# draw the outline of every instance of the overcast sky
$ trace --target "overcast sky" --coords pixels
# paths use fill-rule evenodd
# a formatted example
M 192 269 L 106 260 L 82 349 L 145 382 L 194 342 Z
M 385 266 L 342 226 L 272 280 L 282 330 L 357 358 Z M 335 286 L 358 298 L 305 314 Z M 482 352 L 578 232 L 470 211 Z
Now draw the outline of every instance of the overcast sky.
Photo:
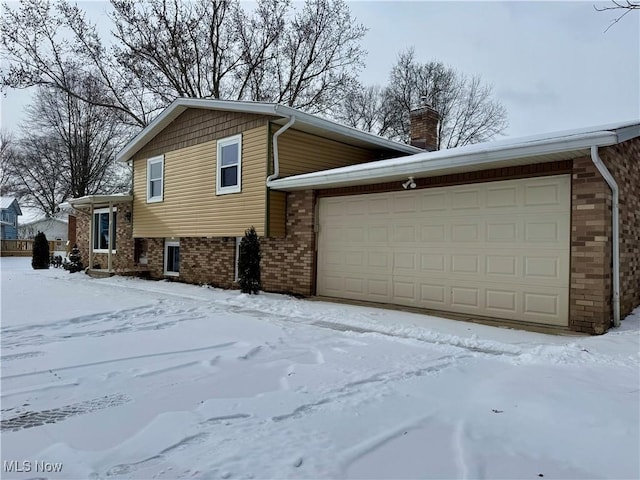
M 400 51 L 413 46 L 419 61 L 439 60 L 469 75 L 478 74 L 494 87 L 494 95 L 507 107 L 509 123 L 506 136 L 518 136 L 597 125 L 640 118 L 640 12 L 632 12 L 605 32 L 616 12 L 595 12 L 592 2 L 405 2 L 360 1 L 349 2 L 353 15 L 369 29 L 362 46 L 369 52 L 366 60 L 367 67 L 360 78 L 366 84 L 385 84 L 390 69 Z M 4 128 L 14 129 L 21 118 L 23 108 L 30 96 L 26 92 L 9 91 L 2 101 L 1 119 Z M 104 12 L 107 4 L 103 2 L 79 2 L 100 23 L 105 24 Z

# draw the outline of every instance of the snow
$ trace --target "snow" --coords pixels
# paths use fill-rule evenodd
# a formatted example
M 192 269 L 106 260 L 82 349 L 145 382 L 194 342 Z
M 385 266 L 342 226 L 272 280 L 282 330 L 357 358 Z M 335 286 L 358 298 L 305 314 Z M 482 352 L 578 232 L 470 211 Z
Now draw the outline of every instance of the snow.
M 479 325 L 404 312 L 297 299 L 268 293 L 255 296 L 201 286 L 115 277 L 99 280 L 57 269 L 34 271 L 26 258 L 1 258 L 2 478 L 203 478 L 540 478 L 640 478 L 639 346 L 640 308 L 624 320 L 622 326 L 600 337 L 556 336 Z M 40 462 L 61 463 L 61 472 L 41 472 L 46 466 Z M 16 472 L 16 465 L 30 467 L 30 472 Z

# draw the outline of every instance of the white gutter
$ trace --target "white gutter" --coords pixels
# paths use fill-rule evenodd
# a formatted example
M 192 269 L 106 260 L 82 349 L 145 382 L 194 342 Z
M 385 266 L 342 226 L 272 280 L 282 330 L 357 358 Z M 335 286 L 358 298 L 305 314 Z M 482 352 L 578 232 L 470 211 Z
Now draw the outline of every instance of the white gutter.
M 594 164 L 611 189 L 612 193 L 612 233 L 613 237 L 612 242 L 613 280 L 613 290 L 612 294 L 613 310 L 613 321 L 614 327 L 620 327 L 620 278 L 619 269 L 620 265 L 619 250 L 619 193 L 618 186 L 615 180 L 600 158 L 598 151 L 598 146 L 594 145 L 591 148 L 591 158 Z
M 274 165 L 274 173 L 266 178 L 267 185 L 273 180 L 277 179 L 279 175 L 279 158 L 278 141 L 278 137 L 292 126 L 296 122 L 296 117 L 292 115 L 287 123 L 279 129 L 273 136 L 273 143 Z
M 393 177 L 416 176 L 446 170 L 506 162 L 521 158 L 526 158 L 589 148 L 594 145 L 603 146 L 617 144 L 617 137 L 614 132 L 604 131 L 590 133 L 558 138 L 550 138 L 517 144 L 501 145 L 481 144 L 447 150 L 422 153 L 410 156 L 378 161 L 288 177 L 267 182 L 268 187 L 281 190 L 323 188 L 351 184 L 366 184 L 378 181 L 389 181 Z

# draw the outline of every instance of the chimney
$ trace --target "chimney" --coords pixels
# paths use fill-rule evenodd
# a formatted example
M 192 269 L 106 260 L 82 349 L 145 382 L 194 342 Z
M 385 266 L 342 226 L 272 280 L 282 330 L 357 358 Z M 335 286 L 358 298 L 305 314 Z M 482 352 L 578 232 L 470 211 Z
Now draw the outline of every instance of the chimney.
M 428 105 L 424 105 L 410 111 L 410 141 L 411 145 L 429 151 L 433 151 L 438 149 L 438 128 L 440 120 L 440 115 L 435 109 Z

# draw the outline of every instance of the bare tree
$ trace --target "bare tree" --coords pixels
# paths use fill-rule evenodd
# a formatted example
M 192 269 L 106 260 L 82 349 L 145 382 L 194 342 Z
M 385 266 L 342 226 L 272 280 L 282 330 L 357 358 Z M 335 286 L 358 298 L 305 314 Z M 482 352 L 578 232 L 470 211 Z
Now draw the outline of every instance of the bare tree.
M 39 209 L 47 216 L 54 216 L 58 209 L 58 205 L 69 196 L 68 190 L 64 177 L 64 165 L 60 156 L 61 149 L 60 139 L 44 135 L 27 135 L 19 141 L 17 150 L 10 165 L 10 174 L 14 187 L 14 192 L 21 200 L 22 205 Z
M 339 107 L 333 113 L 334 118 L 347 125 L 354 128 L 382 136 L 394 136 L 391 130 L 395 116 L 391 108 L 390 104 L 386 101 L 384 88 L 378 85 L 371 86 L 360 86 L 345 95 Z
M 52 87 L 40 87 L 33 103 L 27 109 L 27 118 L 22 128 L 23 133 L 17 144 L 15 153 L 7 164 L 9 177 L 17 195 L 22 198 L 25 205 L 37 207 L 48 215 L 54 215 L 60 203 L 69 198 L 101 193 L 110 193 L 128 188 L 129 181 L 125 167 L 115 163 L 115 154 L 122 145 L 125 132 L 115 117 L 117 113 L 113 109 L 92 105 Z M 100 98 L 100 86 L 91 78 L 75 78 L 73 88 L 83 96 Z
M 15 152 L 15 140 L 10 132 L 4 130 L 0 130 L 0 195 L 6 195 L 13 192 L 12 181 L 10 174 L 10 168 Z
M 270 101 L 304 109 L 314 113 L 328 111 L 344 93 L 353 88 L 364 53 L 359 44 L 366 30 L 354 21 L 344 0 L 308 0 L 300 7 L 294 8 L 289 0 L 258 0 L 255 10 L 245 11 L 238 0 L 204 0 L 200 2 L 183 2 L 179 0 L 149 0 L 145 2 L 111 0 L 114 43 L 109 49 L 81 8 L 64 0 L 55 3 L 39 0 L 20 0 L 18 8 L 3 5 L 0 23 L 4 59 L 8 66 L 0 77 L 3 87 L 26 88 L 37 85 L 52 86 L 93 105 L 114 109 L 127 123 L 145 126 L 157 111 L 179 96 Z M 89 97 L 76 90 L 71 78 L 77 73 L 94 78 L 104 94 L 98 98 Z
M 81 8 L 64 0 L 55 2 L 38 0 L 21 0 L 15 9 L 7 3 L 3 4 L 0 19 L 1 57 L 5 64 L 0 75 L 0 84 L 4 87 L 23 89 L 36 86 L 53 87 L 92 105 L 106 107 L 118 112 L 122 121 L 139 126 L 145 126 L 158 108 L 149 92 L 128 70 L 121 68 L 98 34 L 95 24 L 89 21 Z M 103 94 L 97 98 L 89 97 L 75 88 L 74 78 L 79 76 L 92 77 L 101 85 Z
M 415 59 L 415 53 L 413 48 L 401 53 L 391 71 L 388 84 L 385 88 L 371 87 L 353 95 L 346 96 L 337 115 L 343 122 L 355 127 L 400 141 L 409 142 L 410 132 L 409 115 L 411 110 L 425 102 L 438 111 L 441 117 L 438 149 L 455 147 L 485 141 L 504 131 L 507 125 L 505 107 L 492 97 L 492 88 L 476 76 L 468 77 L 445 65 L 441 62 L 433 61 L 422 64 Z
M 619 13 L 618 17 L 612 20 L 610 24 L 605 31 L 605 32 L 610 28 L 621 20 L 625 16 L 629 13 L 634 10 L 640 10 L 640 1 L 634 0 L 626 0 L 622 1 L 618 0 L 611 0 L 610 5 L 603 7 L 598 7 L 594 5 L 594 9 L 598 11 L 615 11 Z

